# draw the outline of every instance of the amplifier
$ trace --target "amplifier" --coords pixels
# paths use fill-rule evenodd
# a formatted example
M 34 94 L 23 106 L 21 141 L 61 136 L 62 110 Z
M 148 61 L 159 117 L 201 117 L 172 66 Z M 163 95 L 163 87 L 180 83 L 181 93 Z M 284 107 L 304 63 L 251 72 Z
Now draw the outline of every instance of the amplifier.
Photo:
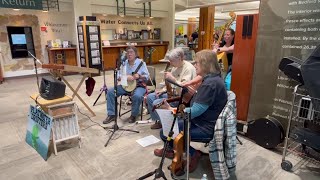
M 52 77 L 43 77 L 41 81 L 40 90 L 40 96 L 45 99 L 48 100 L 50 100 L 64 97 L 65 95 L 65 93 L 66 85 L 62 82 Z

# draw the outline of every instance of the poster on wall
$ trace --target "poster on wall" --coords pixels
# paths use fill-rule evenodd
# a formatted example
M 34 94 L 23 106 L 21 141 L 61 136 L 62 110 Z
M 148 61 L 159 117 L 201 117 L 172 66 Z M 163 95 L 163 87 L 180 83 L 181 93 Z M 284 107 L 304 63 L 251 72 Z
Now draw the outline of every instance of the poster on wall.
M 26 142 L 39 153 L 44 160 L 47 160 L 48 154 L 49 140 L 50 140 L 52 124 L 53 118 L 41 110 L 31 105 L 30 108 L 28 116 L 28 121 L 26 137 Z

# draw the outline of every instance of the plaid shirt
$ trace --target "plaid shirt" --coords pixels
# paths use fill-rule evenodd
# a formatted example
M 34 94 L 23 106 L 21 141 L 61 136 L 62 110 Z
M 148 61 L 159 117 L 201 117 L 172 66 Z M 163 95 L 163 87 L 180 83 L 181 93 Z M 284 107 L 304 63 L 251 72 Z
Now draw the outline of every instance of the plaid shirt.
M 237 114 L 236 110 L 236 106 L 235 95 L 232 91 L 228 91 L 228 99 L 227 103 L 222 111 L 219 116 L 216 122 L 215 129 L 214 138 L 210 141 L 209 146 L 209 155 L 212 167 L 214 174 L 216 180 L 220 179 L 224 180 L 230 178 L 230 173 L 235 172 L 236 164 L 236 135 L 237 131 L 236 124 L 237 126 L 236 114 Z

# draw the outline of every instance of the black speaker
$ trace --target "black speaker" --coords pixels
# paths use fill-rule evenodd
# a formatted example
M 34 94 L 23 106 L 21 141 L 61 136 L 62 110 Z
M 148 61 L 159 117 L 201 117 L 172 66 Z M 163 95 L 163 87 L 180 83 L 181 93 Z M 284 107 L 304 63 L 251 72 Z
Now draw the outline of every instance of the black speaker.
M 40 96 L 45 99 L 48 100 L 50 100 L 60 98 L 65 96 L 65 93 L 66 85 L 62 82 L 51 77 L 43 77 L 41 81 L 40 90 Z

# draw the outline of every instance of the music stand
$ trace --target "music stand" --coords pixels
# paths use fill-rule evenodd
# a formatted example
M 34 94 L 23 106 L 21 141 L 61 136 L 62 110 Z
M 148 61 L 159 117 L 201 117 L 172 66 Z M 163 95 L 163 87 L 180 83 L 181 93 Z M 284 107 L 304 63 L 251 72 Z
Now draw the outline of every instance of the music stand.
M 138 180 L 142 180 L 147 178 L 155 174 L 154 179 L 162 178 L 161 177 L 166 180 L 167 180 L 164 173 L 162 169 L 165 157 L 165 155 L 167 151 L 169 144 L 169 143 L 172 139 L 172 137 L 174 133 L 173 131 L 174 125 L 177 119 L 177 116 L 178 112 L 174 115 L 174 119 L 171 126 L 167 139 L 164 145 L 164 150 L 162 154 L 161 161 L 158 167 L 158 168 L 153 171 L 146 174 L 137 179 Z M 180 97 L 178 105 L 178 109 L 182 103 L 182 99 L 184 95 L 188 90 L 187 88 L 183 87 L 182 86 L 182 91 Z
M 106 127 L 103 129 L 111 129 L 112 131 L 111 135 L 110 136 L 105 145 L 105 147 L 106 147 L 111 139 L 115 133 L 116 131 L 120 130 L 124 131 L 128 131 L 132 132 L 139 133 L 139 131 L 127 129 L 119 128 L 119 126 L 117 124 L 118 112 L 117 91 L 118 82 L 117 80 L 118 66 L 121 66 L 118 64 L 122 64 L 118 62 L 116 68 L 114 70 L 114 86 L 115 102 L 115 119 L 114 123 L 115 122 L 113 126 L 111 127 Z M 116 60 L 119 61 L 121 60 Z

